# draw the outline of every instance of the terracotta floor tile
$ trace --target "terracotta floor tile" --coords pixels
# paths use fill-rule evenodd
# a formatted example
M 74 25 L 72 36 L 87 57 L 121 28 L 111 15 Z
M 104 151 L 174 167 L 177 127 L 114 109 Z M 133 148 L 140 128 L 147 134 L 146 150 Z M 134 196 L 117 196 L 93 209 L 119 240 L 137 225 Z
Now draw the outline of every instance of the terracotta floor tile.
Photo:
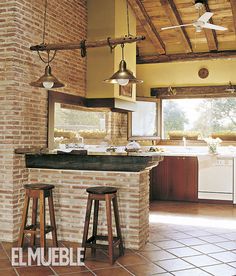
M 14 243 L 8 242 L 2 242 L 2 245 L 3 247 L 6 251 L 9 256 L 11 256 L 11 251 L 12 247 L 17 247 L 17 242 L 12 242 Z
M 145 251 L 152 251 L 161 250 L 161 248 L 151 243 L 147 243 L 143 248 L 141 248 L 140 252 Z
M 34 267 L 26 267 L 16 268 L 16 270 L 20 276 L 45 276 L 54 275 L 54 272 L 48 267 L 36 266 L 32 266 Z
M 192 248 L 206 254 L 211 253 L 215 253 L 224 251 L 224 249 L 222 249 L 222 248 L 212 244 L 206 244 L 202 245 L 192 246 Z
M 158 265 L 169 272 L 173 272 L 174 271 L 186 269 L 193 268 L 193 266 L 186 262 L 180 259 L 173 259 L 171 260 L 165 260 L 156 262 L 157 266 Z
M 231 252 L 223 252 L 219 253 L 213 253 L 208 255 L 222 262 L 232 262 L 236 261 L 236 254 L 235 254 Z
M 94 276 L 95 274 L 93 272 L 89 271 L 85 271 L 81 272 L 75 272 L 62 274 L 58 274 L 56 275 L 65 276 Z
M 197 251 L 191 248 L 187 247 L 181 247 L 183 248 L 168 249 L 167 251 L 178 257 L 185 257 L 198 255 L 202 254 Z
M 220 262 L 206 255 L 201 255 L 199 256 L 186 257 L 184 258 L 183 259 L 192 264 L 198 267 L 200 267 L 210 265 L 219 264 Z M 221 253 L 217 253 L 215 254 L 219 254 Z
M 228 241 L 228 240 L 221 236 L 213 235 L 209 235 L 211 236 L 205 236 L 200 238 L 200 239 L 205 241 L 209 243 L 215 243 Z
M 179 240 L 177 239 L 191 238 L 192 236 L 188 234 L 181 232 L 174 232 L 176 233 L 172 233 L 165 235 L 165 236 L 169 238 Z
M 148 262 L 142 255 L 134 254 L 128 254 L 130 255 L 126 255 L 118 258 L 117 263 L 125 266 L 126 265 L 143 264 L 147 263 Z
M 124 276 L 128 276 L 132 275 L 132 274 L 128 272 L 128 271 L 121 267 L 115 267 L 117 268 L 113 268 L 97 270 L 94 271 L 95 275 L 102 276 L 109 276 L 113 275 L 116 276 L 114 275 Z
M 167 272 L 168 273 L 161 273 L 153 274 L 153 275 L 166 276 L 172 276 L 174 274 L 171 274 Z
M 1 259 L 0 262 L 0 270 L 3 270 L 12 268 L 11 263 L 9 260 L 10 259 Z
M 236 268 L 236 262 L 229 262 L 228 265 L 229 265 Z
M 85 266 L 89 268 L 90 270 L 101 269 L 107 268 L 111 268 L 119 266 L 116 261 L 113 265 L 111 265 L 109 264 L 109 260 L 107 259 L 108 260 L 103 261 L 105 260 L 85 260 Z
M 168 238 L 162 235 L 159 235 L 155 233 L 158 232 L 156 229 L 154 233 L 150 233 L 149 237 L 149 241 L 151 242 L 155 242 L 168 240 Z
M 177 241 L 185 245 L 189 246 L 198 245 L 205 244 L 206 242 L 200 239 L 196 238 L 190 238 L 186 239 L 180 239 Z
M 11 269 L 1 270 L 0 271 L 0 276 L 17 276 L 17 275 L 14 269 L 12 267 Z
M 230 240 L 235 241 L 236 241 L 236 233 L 234 232 L 230 232 L 232 233 L 228 233 L 224 234 L 224 237 Z
M 236 269 L 226 264 L 220 264 L 218 265 L 217 265 L 205 267 L 203 269 L 208 272 L 215 276 L 220 276 L 224 275 L 225 276 L 229 276 L 236 275 Z
M 171 272 L 174 274 L 172 275 L 179 276 L 192 276 L 190 275 L 195 276 L 208 276 L 212 275 L 198 268 L 193 268 L 195 269 L 180 270 L 182 271 Z
M 53 266 L 52 268 L 56 273 L 61 275 L 62 274 L 70 273 L 75 272 L 81 272 L 89 270 L 85 267 L 87 266 Z
M 8 259 L 8 255 L 7 254 L 4 250 L 0 250 L 0 261 L 3 259 Z
M 172 254 L 164 250 L 159 250 L 161 251 L 152 251 L 144 252 L 140 252 L 140 254 L 147 258 L 149 260 L 153 262 L 161 260 L 172 259 L 176 258 L 177 257 Z
M 163 249 L 170 249 L 175 248 L 182 247 L 184 246 L 180 243 L 174 240 L 170 240 L 166 241 L 154 242 L 154 244 Z
M 236 250 L 236 242 L 232 241 L 227 241 L 225 242 L 220 242 L 215 245 L 217 245 L 225 249 L 230 250 Z
M 186 233 L 192 236 L 197 238 L 205 236 L 209 236 L 211 234 L 209 232 L 201 230 L 197 230 L 193 231 L 190 231 Z
M 159 273 L 163 273 L 166 271 L 160 267 L 159 266 L 152 263 L 146 263 L 148 264 L 143 264 L 127 266 L 125 267 L 136 276 L 147 276 Z

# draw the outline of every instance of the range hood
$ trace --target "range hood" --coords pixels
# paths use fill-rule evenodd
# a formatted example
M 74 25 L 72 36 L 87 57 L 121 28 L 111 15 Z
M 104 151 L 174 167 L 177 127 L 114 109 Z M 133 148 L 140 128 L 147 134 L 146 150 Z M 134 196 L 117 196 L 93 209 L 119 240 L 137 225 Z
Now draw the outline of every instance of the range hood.
M 118 70 L 121 59 L 121 46 L 117 45 L 111 52 L 109 47 L 93 48 L 88 49 L 87 62 L 87 76 L 86 99 L 94 105 L 107 107 L 130 111 L 135 111 L 136 89 L 136 85 L 132 85 L 128 92 L 126 87 L 121 87 L 117 84 L 109 84 L 102 82 Z M 127 34 L 126 0 L 87 0 L 88 10 L 88 40 L 97 40 L 111 37 L 112 38 L 122 37 Z M 136 43 L 125 44 L 125 59 L 128 69 L 132 71 L 136 76 Z M 129 9 L 130 32 L 134 35 L 136 34 L 136 21 L 135 16 L 130 8 Z

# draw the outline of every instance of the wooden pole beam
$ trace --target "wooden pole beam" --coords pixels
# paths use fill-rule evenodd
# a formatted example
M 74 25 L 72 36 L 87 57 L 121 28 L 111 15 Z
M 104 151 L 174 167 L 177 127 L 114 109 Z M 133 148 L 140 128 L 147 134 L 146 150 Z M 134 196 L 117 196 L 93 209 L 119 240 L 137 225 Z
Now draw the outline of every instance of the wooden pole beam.
M 92 48 L 108 46 L 114 46 L 120 44 L 132 43 L 135 42 L 140 41 L 145 39 L 145 37 L 143 36 L 134 36 L 136 37 L 130 36 L 131 37 L 124 36 L 126 37 L 116 38 L 112 39 L 112 38 L 102 40 L 90 41 L 85 41 L 85 47 L 88 48 Z M 61 50 L 71 50 L 80 49 L 83 47 L 80 42 L 75 42 L 71 43 L 67 43 L 49 44 L 43 44 L 35 45 L 30 47 L 30 50 L 34 51 L 38 51 Z

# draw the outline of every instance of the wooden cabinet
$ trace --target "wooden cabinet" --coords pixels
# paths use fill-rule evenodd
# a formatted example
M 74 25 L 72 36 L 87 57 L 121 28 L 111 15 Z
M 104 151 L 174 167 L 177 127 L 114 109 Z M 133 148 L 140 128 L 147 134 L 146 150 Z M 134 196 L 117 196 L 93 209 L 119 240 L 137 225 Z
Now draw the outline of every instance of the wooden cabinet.
M 193 201 L 197 201 L 198 189 L 198 162 L 196 157 L 186 157 L 166 156 L 162 162 L 160 162 L 158 166 L 153 168 L 150 174 L 150 200 L 170 200 Z

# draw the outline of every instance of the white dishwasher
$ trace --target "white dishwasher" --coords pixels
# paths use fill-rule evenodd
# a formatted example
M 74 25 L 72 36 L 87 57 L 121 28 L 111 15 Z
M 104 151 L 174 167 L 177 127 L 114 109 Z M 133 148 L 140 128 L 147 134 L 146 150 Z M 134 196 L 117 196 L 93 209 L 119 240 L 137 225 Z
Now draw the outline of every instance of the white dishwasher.
M 234 188 L 234 178 L 233 174 L 234 166 L 234 161 L 232 157 L 222 157 L 211 155 L 207 155 L 205 156 L 198 156 L 198 198 L 201 199 L 224 200 L 234 200 L 233 192 Z

